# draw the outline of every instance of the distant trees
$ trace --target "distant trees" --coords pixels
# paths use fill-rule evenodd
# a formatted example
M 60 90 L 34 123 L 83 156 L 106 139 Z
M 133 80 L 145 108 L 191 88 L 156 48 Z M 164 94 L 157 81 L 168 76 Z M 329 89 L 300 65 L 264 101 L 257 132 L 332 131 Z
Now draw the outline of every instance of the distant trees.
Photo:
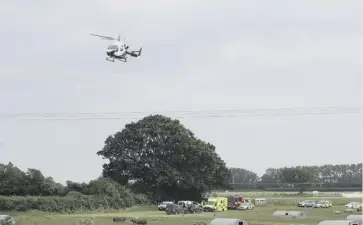
M 258 177 L 256 173 L 245 169 L 237 168 L 229 168 L 230 177 L 228 181 L 224 180 L 226 184 L 230 183 L 232 188 L 241 190 L 252 189 L 261 189 L 275 191 L 292 191 L 297 190 L 301 191 L 308 190 L 337 191 L 357 191 L 362 190 L 362 163 L 358 164 L 340 165 L 307 166 L 275 169 L 271 168 L 267 169 L 264 175 Z M 80 183 L 69 181 L 64 185 L 58 183 L 51 177 L 45 177 L 38 169 L 28 169 L 25 173 L 11 163 L 5 164 L 0 164 L 0 195 L 6 196 L 10 196 L 14 195 L 19 196 L 65 196 L 70 192 L 77 192 L 86 195 L 93 195 L 101 193 L 99 186 L 100 180 L 93 180 L 88 183 Z M 140 191 L 143 187 L 136 182 L 131 185 L 132 181 L 130 184 L 123 185 L 122 187 L 127 187 L 131 190 Z M 163 198 L 162 190 L 153 189 L 158 192 L 159 198 Z M 212 188 L 215 189 L 224 189 L 229 187 L 224 185 L 222 188 Z M 204 191 L 209 191 L 207 187 Z M 184 182 L 188 181 L 185 178 Z
M 233 167 L 229 169 L 232 178 L 231 179 L 232 187 L 235 188 L 234 185 L 237 184 L 242 183 L 246 184 L 244 186 L 245 189 L 253 189 L 257 188 L 257 185 L 259 181 L 259 177 L 258 177 L 257 173 L 241 168 L 233 168 Z
M 357 191 L 362 190 L 362 162 L 357 164 L 348 164 L 330 165 L 328 164 L 320 166 L 301 166 L 286 168 L 268 168 L 265 173 L 260 179 L 258 186 L 259 189 L 272 190 L 276 191 L 289 189 L 291 190 L 298 189 L 302 191 L 306 189 L 310 189 L 328 191 Z
M 292 184 L 298 189 L 301 194 L 304 190 L 309 187 L 310 184 L 308 182 L 312 180 L 312 175 L 313 177 L 312 171 L 311 171 L 307 169 L 297 167 L 293 168 L 288 168 L 286 167 L 281 169 L 279 175 L 278 179 L 283 183 L 288 184 Z

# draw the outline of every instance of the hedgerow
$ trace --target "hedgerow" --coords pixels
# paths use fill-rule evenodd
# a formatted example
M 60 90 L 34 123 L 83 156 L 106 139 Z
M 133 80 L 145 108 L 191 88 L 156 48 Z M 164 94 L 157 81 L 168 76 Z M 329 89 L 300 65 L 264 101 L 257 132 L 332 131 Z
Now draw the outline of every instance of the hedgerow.
M 123 209 L 129 207 L 141 204 L 148 204 L 149 202 L 145 196 L 141 195 L 128 194 L 122 198 L 115 198 L 108 196 L 104 196 L 84 195 L 80 193 L 74 192 L 70 192 L 67 196 L 63 197 L 57 196 L 0 196 L 0 211 L 20 211 L 37 210 L 46 212 L 69 213 L 77 212 L 82 211 L 88 211 L 100 209 L 111 210 Z

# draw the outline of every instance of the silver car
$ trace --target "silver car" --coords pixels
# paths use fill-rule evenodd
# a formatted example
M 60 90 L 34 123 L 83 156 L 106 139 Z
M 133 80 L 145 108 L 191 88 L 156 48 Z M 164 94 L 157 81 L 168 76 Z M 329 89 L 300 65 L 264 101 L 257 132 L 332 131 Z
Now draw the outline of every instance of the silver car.
M 165 202 L 161 202 L 158 206 L 158 210 L 161 211 L 165 211 L 167 205 L 170 204 L 175 204 L 173 202 L 169 201 L 163 201 Z
M 298 207 L 313 207 L 316 202 L 313 200 L 302 200 L 304 201 L 299 201 L 298 203 Z

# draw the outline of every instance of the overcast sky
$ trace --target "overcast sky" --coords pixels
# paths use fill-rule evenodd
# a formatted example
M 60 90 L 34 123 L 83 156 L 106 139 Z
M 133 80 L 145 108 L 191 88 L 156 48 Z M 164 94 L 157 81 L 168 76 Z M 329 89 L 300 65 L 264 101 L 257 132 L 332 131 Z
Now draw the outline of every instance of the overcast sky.
M 0 113 L 43 112 L 111 112 L 140 111 L 242 109 L 265 108 L 360 107 L 362 103 L 362 0 L 356 0 L 276 0 L 234 1 L 190 0 L 176 1 L 168 0 L 122 1 L 118 0 L 38 1 L 6 0 L 1 2 L 0 13 Z M 362 125 L 359 115 L 327 115 L 269 116 L 228 118 L 223 116 L 219 118 L 184 118 L 180 121 L 193 131 L 198 137 L 215 145 L 218 152 L 228 165 L 252 170 L 262 175 L 266 168 L 299 165 L 353 163 L 362 162 Z M 35 168 L 61 182 L 68 180 L 86 181 L 100 176 L 103 160 L 95 154 L 102 148 L 106 137 L 122 129 L 130 119 L 87 121 L 34 121 L 0 118 L 0 163 L 11 162 L 22 169 Z M 126 63 L 112 63 L 105 60 L 105 50 L 110 42 L 93 37 L 89 33 L 115 36 L 118 32 L 133 47 L 143 46 L 143 56 Z

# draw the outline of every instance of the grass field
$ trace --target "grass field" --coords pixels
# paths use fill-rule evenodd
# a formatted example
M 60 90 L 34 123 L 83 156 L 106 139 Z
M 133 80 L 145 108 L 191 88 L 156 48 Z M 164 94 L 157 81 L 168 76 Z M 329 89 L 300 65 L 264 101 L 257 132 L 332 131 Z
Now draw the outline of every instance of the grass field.
M 166 216 L 164 212 L 160 212 L 155 210 L 141 211 L 137 210 L 133 211 L 131 210 L 127 212 L 113 213 L 87 214 L 64 215 L 26 214 L 15 217 L 18 225 L 78 225 L 81 218 L 89 217 L 94 218 L 94 225 L 109 225 L 114 224 L 112 218 L 117 216 L 122 217 L 142 217 L 147 219 L 149 225 L 191 225 L 195 222 L 199 222 L 203 221 L 208 224 L 213 218 L 214 214 L 205 212 L 200 214 L 187 214 L 183 216 L 178 215 Z M 297 210 L 297 207 L 261 207 L 257 207 L 253 210 L 245 211 L 230 211 L 216 213 L 216 217 L 223 218 L 240 218 L 246 220 L 251 225 L 278 225 L 287 225 L 296 224 L 315 225 L 319 223 L 320 221 L 330 219 L 345 219 L 348 214 L 344 213 L 340 214 L 334 214 L 333 211 L 343 209 L 340 207 L 334 207 L 330 209 L 313 209 L 309 208 L 302 210 L 308 214 L 308 219 L 282 219 L 273 217 L 272 214 L 275 210 Z M 133 224 L 130 222 L 124 222 L 124 224 Z M 359 214 L 355 212 L 354 214 Z
M 348 214 L 344 212 L 344 205 L 352 201 L 362 201 L 362 199 L 358 198 L 326 197 L 313 198 L 308 196 L 296 196 L 285 197 L 272 194 L 266 197 L 269 203 L 268 206 L 256 206 L 255 210 L 243 211 L 228 210 L 230 211 L 216 213 L 216 217 L 225 218 L 240 218 L 245 220 L 251 225 L 290 225 L 294 224 L 298 225 L 315 225 L 324 220 L 333 219 L 345 219 Z M 189 214 L 182 216 L 166 216 L 164 212 L 157 211 L 155 206 L 150 206 L 146 207 L 134 207 L 121 212 L 113 213 L 91 213 L 64 215 L 65 214 L 47 214 L 40 212 L 30 212 L 13 215 L 18 225 L 78 225 L 81 218 L 93 218 L 95 225 L 108 225 L 113 224 L 112 217 L 140 217 L 148 219 L 148 225 L 191 225 L 195 222 L 200 222 L 204 221 L 208 224 L 213 218 L 214 214 L 207 212 L 193 215 Z M 296 207 L 297 201 L 306 199 L 322 199 L 331 200 L 333 204 L 333 208 L 325 209 L 300 208 Z M 293 210 L 303 211 L 308 214 L 308 219 L 282 219 L 273 217 L 272 213 L 277 210 Z M 333 214 L 335 210 L 342 211 L 342 214 Z M 259 194 L 255 195 L 251 195 L 251 197 L 263 197 Z M 131 222 L 124 222 L 125 225 L 132 224 Z M 352 214 L 359 214 L 357 211 Z M 232 195 L 237 193 L 228 193 Z M 223 194 L 217 193 L 221 196 Z

